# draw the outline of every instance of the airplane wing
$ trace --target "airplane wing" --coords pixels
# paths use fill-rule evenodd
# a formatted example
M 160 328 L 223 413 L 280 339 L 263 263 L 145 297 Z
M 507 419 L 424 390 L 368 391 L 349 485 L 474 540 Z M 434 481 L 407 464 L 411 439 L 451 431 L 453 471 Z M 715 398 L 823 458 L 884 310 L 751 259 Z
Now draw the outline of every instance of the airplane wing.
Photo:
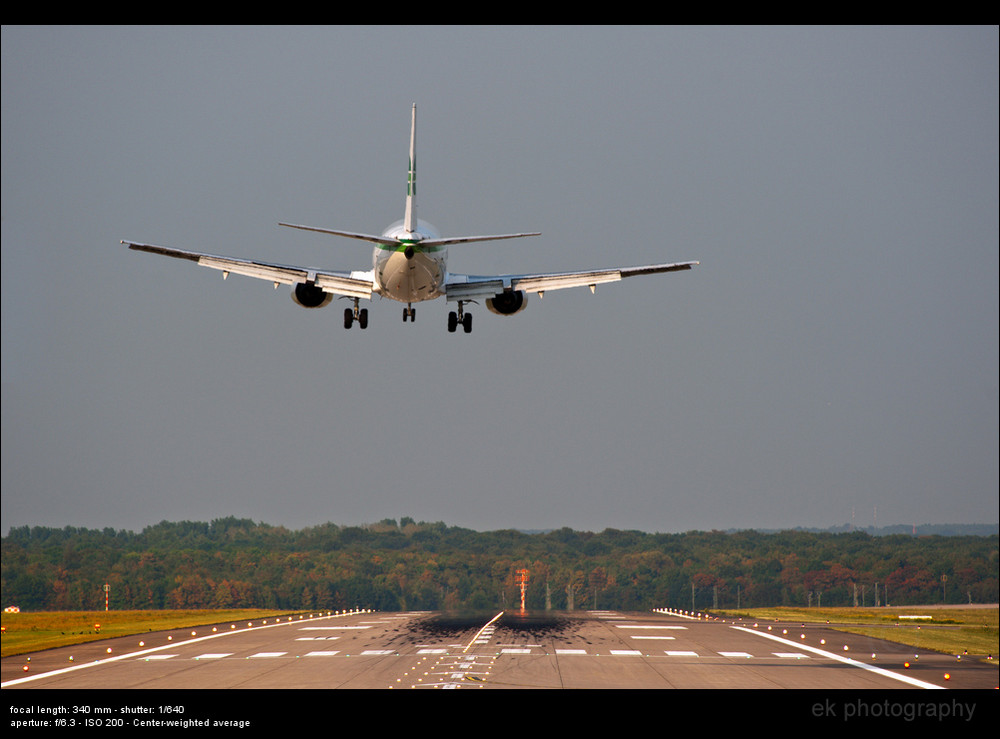
M 572 272 L 485 276 L 450 274 L 445 285 L 448 302 L 491 298 L 506 290 L 536 293 L 541 296 L 547 291 L 586 286 L 594 290 L 597 284 L 616 282 L 631 276 L 689 270 L 700 263 L 698 261 Z
M 231 273 L 252 277 L 272 282 L 276 288 L 280 284 L 293 285 L 297 283 L 314 284 L 327 293 L 370 299 L 374 285 L 372 272 L 347 272 L 319 270 L 220 256 L 122 240 L 131 249 L 192 261 L 200 265 L 223 271 L 224 279 Z

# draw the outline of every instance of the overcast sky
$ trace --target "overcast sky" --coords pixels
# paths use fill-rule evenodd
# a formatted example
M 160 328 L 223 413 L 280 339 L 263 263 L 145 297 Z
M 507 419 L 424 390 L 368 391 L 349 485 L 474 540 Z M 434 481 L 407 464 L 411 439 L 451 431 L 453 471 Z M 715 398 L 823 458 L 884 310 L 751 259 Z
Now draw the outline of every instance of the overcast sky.
M 350 525 L 406 516 L 481 530 L 508 528 L 638 529 L 652 532 L 808 526 L 891 524 L 998 522 L 998 32 L 996 28 L 264 27 L 15 27 L 2 28 L 2 526 L 76 526 L 138 530 L 163 520 L 209 520 L 232 515 L 296 529 L 326 522 Z M 695 270 L 531 297 L 526 312 L 506 319 L 475 305 L 473 334 L 447 333 L 445 302 L 419 304 L 415 324 L 403 323 L 400 304 L 374 299 L 367 331 L 342 329 L 342 301 L 315 312 L 294 305 L 286 288 L 124 248 L 121 238 L 313 267 L 370 269 L 372 249 L 362 242 L 280 228 L 279 220 L 374 233 L 403 216 L 411 103 L 419 110 L 420 214 L 446 236 L 540 230 L 539 238 L 452 247 L 448 267 L 461 273 L 519 272 L 701 260 Z

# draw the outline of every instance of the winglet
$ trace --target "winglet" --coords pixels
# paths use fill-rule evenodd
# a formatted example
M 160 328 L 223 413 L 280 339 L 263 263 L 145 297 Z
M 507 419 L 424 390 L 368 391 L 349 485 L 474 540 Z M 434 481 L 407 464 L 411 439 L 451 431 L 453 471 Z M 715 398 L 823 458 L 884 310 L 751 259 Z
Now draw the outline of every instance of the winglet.
M 416 115 L 416 103 L 412 107 L 411 134 L 410 139 L 407 193 L 403 229 L 408 233 L 414 233 L 417 229 L 416 186 L 416 166 L 415 143 Z

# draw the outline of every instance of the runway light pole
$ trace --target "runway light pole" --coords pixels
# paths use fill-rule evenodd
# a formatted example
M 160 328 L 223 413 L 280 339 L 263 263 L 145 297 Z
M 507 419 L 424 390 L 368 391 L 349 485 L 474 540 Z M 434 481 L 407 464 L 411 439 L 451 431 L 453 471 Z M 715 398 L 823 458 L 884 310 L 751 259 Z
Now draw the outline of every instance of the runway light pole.
M 515 574 L 515 583 L 520 586 L 521 602 L 521 613 L 524 614 L 525 610 L 525 600 L 526 590 L 529 578 L 529 571 L 526 569 L 518 569 Z

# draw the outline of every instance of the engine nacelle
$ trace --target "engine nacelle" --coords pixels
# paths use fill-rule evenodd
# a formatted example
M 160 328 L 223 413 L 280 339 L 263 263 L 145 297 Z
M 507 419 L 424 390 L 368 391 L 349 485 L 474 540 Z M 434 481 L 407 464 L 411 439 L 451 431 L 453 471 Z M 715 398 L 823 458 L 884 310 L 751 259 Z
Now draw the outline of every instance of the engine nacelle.
M 291 295 L 294 302 L 305 308 L 320 308 L 329 304 L 333 300 L 333 295 L 324 291 L 320 288 L 313 284 L 303 283 L 296 283 L 293 288 Z
M 502 315 L 512 315 L 524 310 L 528 301 L 527 295 L 522 291 L 506 291 L 486 300 L 486 305 L 489 311 L 495 314 Z

